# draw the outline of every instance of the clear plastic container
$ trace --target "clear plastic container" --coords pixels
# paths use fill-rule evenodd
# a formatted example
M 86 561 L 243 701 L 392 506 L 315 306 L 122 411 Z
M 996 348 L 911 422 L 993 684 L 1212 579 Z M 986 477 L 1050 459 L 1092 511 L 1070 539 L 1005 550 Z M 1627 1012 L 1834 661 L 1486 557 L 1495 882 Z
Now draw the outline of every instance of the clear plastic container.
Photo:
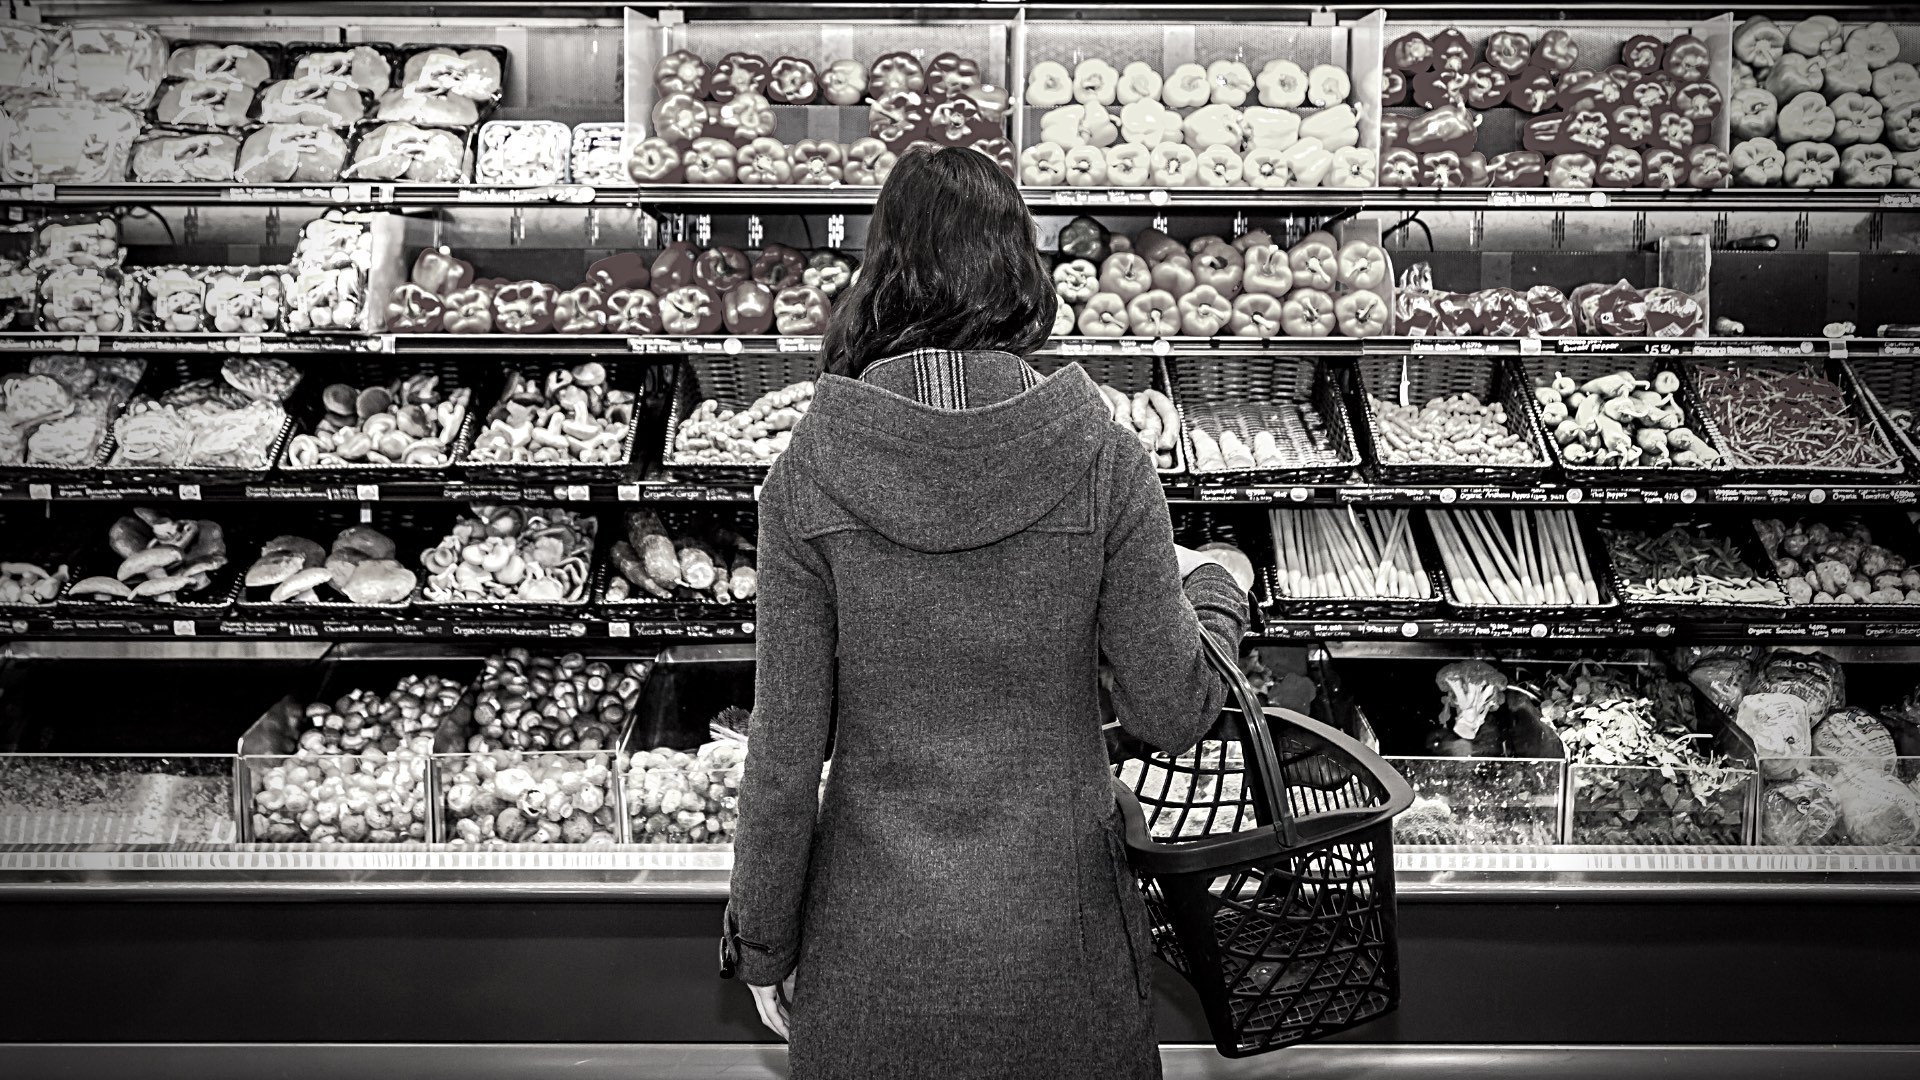
M 1569 823 L 1565 840 L 1573 845 L 1739 845 L 1747 843 L 1756 773 L 1744 768 L 1688 769 L 1580 764 L 1569 766 Z
M 442 841 L 456 847 L 495 848 L 521 844 L 607 847 L 621 840 L 619 780 L 612 750 L 527 752 L 506 749 L 483 753 L 438 755 L 434 758 Z
M 77 845 L 88 844 L 143 845 L 228 844 L 236 840 L 233 791 L 234 759 L 227 755 L 16 754 L 0 756 L 0 843 Z
M 1404 845 L 1460 845 L 1483 844 L 1542 846 L 1558 842 L 1561 820 L 1565 762 L 1558 759 L 1412 757 L 1388 759 L 1414 787 L 1415 803 L 1395 819 L 1395 842 Z

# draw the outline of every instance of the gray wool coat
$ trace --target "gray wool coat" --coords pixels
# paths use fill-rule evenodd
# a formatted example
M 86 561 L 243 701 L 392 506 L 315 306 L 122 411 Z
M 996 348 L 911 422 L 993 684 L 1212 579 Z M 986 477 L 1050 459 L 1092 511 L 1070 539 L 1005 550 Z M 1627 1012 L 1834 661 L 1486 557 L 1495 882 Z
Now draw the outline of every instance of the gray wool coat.
M 1072 364 L 1042 381 L 1008 353 L 943 354 L 914 363 L 881 362 L 868 382 L 823 375 L 810 411 L 761 490 L 756 687 L 729 905 L 746 982 L 769 986 L 797 969 L 789 1066 L 794 1079 L 1123 1080 L 1161 1075 L 1148 991 L 1152 950 L 1143 903 L 1126 863 L 1101 727 L 1096 670 L 1103 655 L 1112 668 L 1116 714 L 1129 732 L 1171 751 L 1191 746 L 1215 720 L 1226 690 L 1202 658 L 1201 623 L 1233 643 L 1246 632 L 1246 598 L 1224 569 L 1207 565 L 1179 578 L 1167 506 L 1148 454 L 1115 424 L 1084 370 Z M 832 773 L 820 800 L 819 773 L 831 747 Z

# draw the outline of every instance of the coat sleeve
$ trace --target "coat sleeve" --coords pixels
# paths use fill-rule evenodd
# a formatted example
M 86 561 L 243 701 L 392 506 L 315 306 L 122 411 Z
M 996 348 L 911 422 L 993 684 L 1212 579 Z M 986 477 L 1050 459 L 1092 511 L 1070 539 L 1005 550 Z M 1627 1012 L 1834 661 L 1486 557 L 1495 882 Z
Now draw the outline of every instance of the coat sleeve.
M 1217 718 L 1227 695 L 1225 684 L 1209 666 L 1200 636 L 1203 625 L 1235 651 L 1247 628 L 1247 599 L 1225 567 L 1203 566 L 1192 571 L 1183 582 L 1179 575 L 1170 518 L 1163 491 L 1146 455 L 1122 453 L 1115 468 L 1098 614 L 1101 647 L 1113 672 L 1113 698 L 1117 717 L 1127 732 L 1169 752 L 1179 752 L 1195 744 Z
M 801 911 L 817 814 L 822 765 L 827 753 L 835 690 L 836 619 L 830 569 L 818 550 L 791 532 L 789 486 L 770 476 L 760 507 L 758 564 L 757 647 L 754 706 L 748 732 L 749 746 L 739 798 L 728 923 L 737 947 L 736 974 L 751 985 L 780 983 L 796 966 L 800 943 Z

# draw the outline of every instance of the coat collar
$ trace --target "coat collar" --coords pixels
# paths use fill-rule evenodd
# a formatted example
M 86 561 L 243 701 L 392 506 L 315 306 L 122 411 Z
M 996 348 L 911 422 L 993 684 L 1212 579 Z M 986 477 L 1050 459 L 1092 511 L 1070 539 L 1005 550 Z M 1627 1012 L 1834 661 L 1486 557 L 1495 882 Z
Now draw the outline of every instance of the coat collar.
M 936 409 L 951 411 L 963 410 L 1006 400 L 1039 385 L 1041 378 L 1022 358 L 1000 350 L 968 351 L 921 349 L 873 362 L 858 380 Z

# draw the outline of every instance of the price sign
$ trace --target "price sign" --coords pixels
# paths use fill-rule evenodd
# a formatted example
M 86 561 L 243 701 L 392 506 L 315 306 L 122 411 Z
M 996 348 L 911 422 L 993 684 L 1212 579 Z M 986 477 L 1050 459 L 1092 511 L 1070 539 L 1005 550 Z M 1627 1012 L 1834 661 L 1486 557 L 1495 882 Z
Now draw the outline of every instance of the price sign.
M 376 484 L 361 484 L 355 486 L 355 498 L 362 502 L 374 502 L 379 501 L 381 497 L 380 486 Z
M 177 619 L 171 621 L 172 635 L 182 637 L 190 637 L 197 636 L 197 625 L 192 619 Z
M 623 502 L 638 502 L 641 497 L 640 484 L 635 483 L 631 484 L 619 484 L 616 488 L 616 500 Z
M 52 485 L 47 483 L 31 483 L 28 485 L 29 491 L 29 499 L 37 501 L 51 501 L 54 496 L 54 490 Z
M 200 501 L 202 497 L 201 486 L 197 484 L 180 484 L 177 490 L 178 498 L 183 501 Z
M 608 634 L 609 638 L 618 638 L 623 639 L 632 637 L 632 627 L 630 622 L 624 621 L 610 621 L 607 625 Z

